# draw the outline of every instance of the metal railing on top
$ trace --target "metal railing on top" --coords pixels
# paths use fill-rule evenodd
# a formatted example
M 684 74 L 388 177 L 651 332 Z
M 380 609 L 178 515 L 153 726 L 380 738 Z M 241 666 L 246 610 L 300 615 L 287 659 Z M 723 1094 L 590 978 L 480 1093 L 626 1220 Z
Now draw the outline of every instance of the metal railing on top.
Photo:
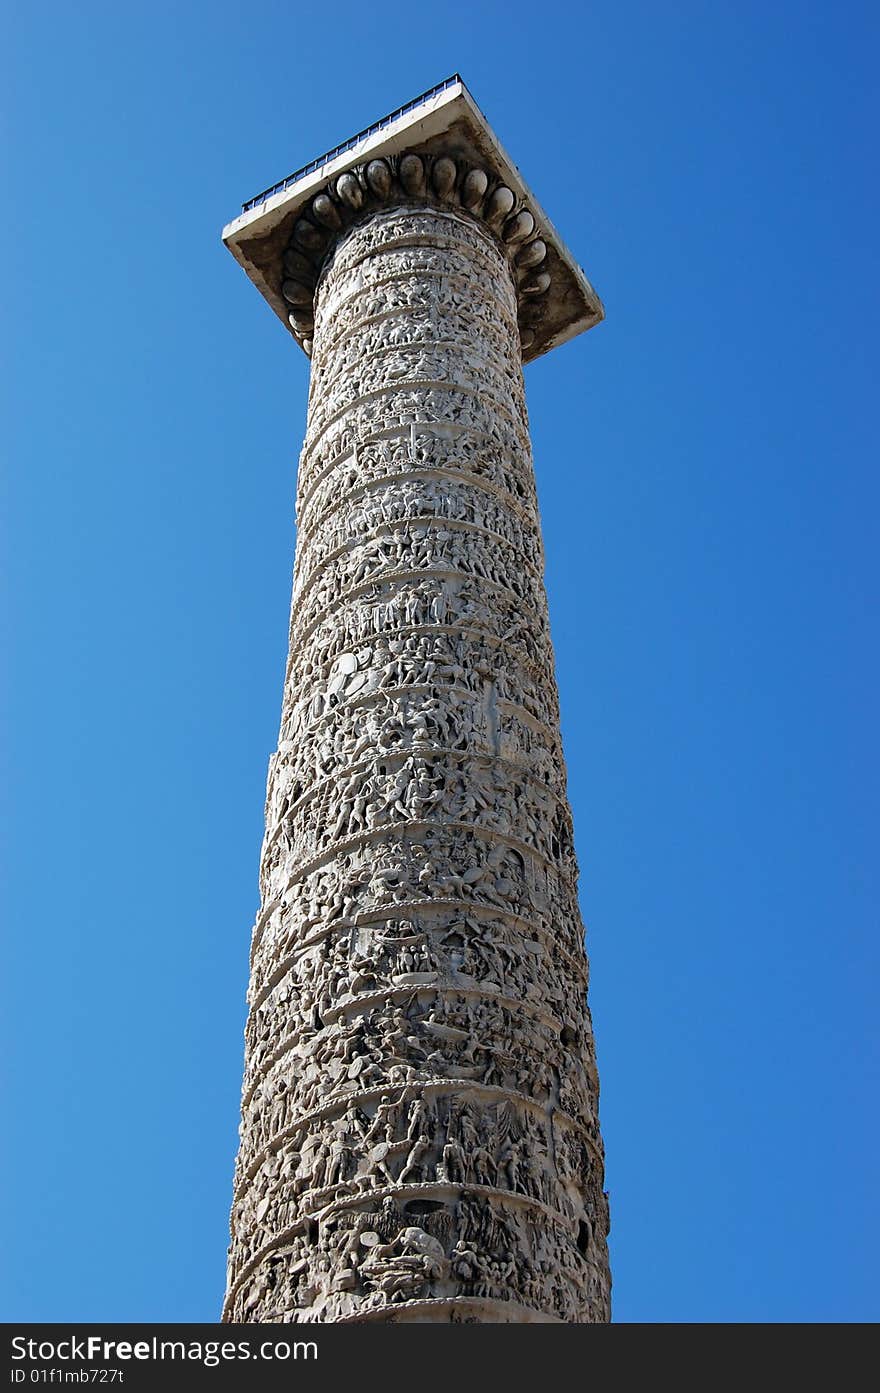
M 274 195 L 287 189 L 296 182 L 383 129 L 402 116 L 443 92 L 456 83 L 462 83 L 460 75 L 456 73 L 397 109 L 381 120 L 371 125 L 346 141 L 326 152 L 243 204 L 242 212 L 250 211 Z

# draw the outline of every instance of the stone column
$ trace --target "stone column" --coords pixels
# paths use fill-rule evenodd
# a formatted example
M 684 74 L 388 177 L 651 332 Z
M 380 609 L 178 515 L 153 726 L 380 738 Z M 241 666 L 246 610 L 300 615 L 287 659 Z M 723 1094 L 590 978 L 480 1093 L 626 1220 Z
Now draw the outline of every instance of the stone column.
M 237 1165 L 225 1320 L 239 1321 L 595 1322 L 609 1319 L 608 1224 L 583 942 L 521 363 L 522 242 L 503 234 L 515 212 L 484 183 L 469 209 L 465 170 L 448 156 L 410 154 L 361 166 L 331 187 L 314 237 L 295 229 L 286 260 L 293 327 L 312 353 L 308 422 L 298 479 L 298 539 L 280 744 L 270 763 L 261 874 L 262 905 L 253 940 L 240 1151 Z M 444 179 L 459 191 L 455 200 L 441 196 Z

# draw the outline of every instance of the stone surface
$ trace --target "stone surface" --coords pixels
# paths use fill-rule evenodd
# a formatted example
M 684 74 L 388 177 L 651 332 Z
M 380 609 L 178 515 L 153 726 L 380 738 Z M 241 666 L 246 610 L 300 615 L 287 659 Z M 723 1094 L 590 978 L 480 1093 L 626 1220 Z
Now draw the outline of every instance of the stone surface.
M 237 1321 L 597 1322 L 609 1319 L 608 1217 L 582 926 L 543 575 L 543 561 L 521 365 L 516 255 L 534 231 L 516 211 L 502 210 L 493 229 L 477 179 L 470 191 L 476 212 L 437 201 L 436 185 L 449 192 L 450 169 L 411 160 L 402 171 L 372 171 L 378 207 L 353 173 L 354 224 L 324 208 L 328 242 L 315 275 L 308 425 L 298 475 L 298 539 L 281 731 L 269 771 L 261 871 L 262 907 L 254 930 L 240 1149 L 236 1172 L 225 1320 Z M 412 201 L 424 189 L 424 203 L 393 204 L 399 175 Z

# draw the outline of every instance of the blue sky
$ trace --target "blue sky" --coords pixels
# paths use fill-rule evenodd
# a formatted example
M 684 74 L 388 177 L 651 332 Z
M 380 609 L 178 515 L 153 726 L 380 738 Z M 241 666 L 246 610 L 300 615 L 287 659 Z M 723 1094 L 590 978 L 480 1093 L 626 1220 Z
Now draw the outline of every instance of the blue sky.
M 293 549 L 293 486 L 306 406 L 308 364 L 219 241 L 245 198 L 457 69 L 606 303 L 607 322 L 526 369 L 592 981 L 612 1217 L 615 1318 L 622 1321 L 876 1320 L 877 1174 L 877 445 L 878 195 L 874 162 L 878 9 L 864 4 L 734 2 L 386 5 L 95 3 L 16 6 L 7 16 L 3 59 L 7 457 L 3 475 L 3 826 L 5 1245 L 0 1311 L 3 1320 L 215 1320 L 221 1303 L 240 1082 L 249 932 L 255 911 L 266 763 L 277 736 Z

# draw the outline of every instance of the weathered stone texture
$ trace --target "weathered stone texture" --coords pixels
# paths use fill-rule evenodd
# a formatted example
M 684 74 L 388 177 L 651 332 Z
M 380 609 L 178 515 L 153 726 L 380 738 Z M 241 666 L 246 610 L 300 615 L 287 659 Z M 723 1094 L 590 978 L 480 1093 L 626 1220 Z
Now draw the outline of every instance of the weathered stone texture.
M 261 872 L 262 907 L 254 935 L 240 1153 L 236 1170 L 226 1320 L 604 1321 L 608 1318 L 607 1214 L 584 949 L 543 576 L 543 562 L 522 375 L 515 280 L 501 241 L 466 210 L 410 206 L 377 210 L 339 236 L 316 285 L 308 424 L 298 481 L 298 541 L 280 743 L 270 763 Z

